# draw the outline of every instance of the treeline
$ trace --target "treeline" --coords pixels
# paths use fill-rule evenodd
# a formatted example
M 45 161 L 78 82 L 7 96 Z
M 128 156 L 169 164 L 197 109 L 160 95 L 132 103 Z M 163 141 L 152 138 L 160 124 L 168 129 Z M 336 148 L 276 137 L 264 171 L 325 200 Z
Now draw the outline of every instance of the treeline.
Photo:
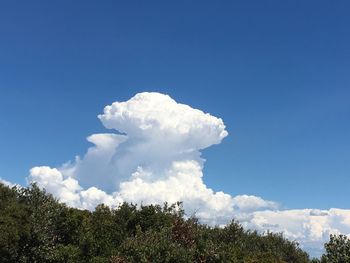
M 267 233 L 260 235 L 256 231 L 244 230 L 241 225 L 233 221 L 224 228 L 212 227 L 201 224 L 194 218 L 186 219 L 180 203 L 170 206 L 166 204 L 163 206 L 153 205 L 137 207 L 136 205 L 124 203 L 116 210 L 100 204 L 93 212 L 68 207 L 34 185 L 27 188 L 10 188 L 0 183 L 0 262 L 95 262 L 108 262 L 112 263 L 133 262 L 252 262 L 299 262 L 318 262 L 318 260 L 310 260 L 308 254 L 300 249 L 297 243 L 287 240 L 280 234 Z M 327 254 L 323 256 L 322 262 L 350 262 L 350 261 L 328 261 Z M 339 237 L 334 237 L 328 245 L 334 250 L 331 242 L 335 243 L 339 241 Z M 346 245 L 348 240 L 343 235 L 343 249 L 350 249 Z

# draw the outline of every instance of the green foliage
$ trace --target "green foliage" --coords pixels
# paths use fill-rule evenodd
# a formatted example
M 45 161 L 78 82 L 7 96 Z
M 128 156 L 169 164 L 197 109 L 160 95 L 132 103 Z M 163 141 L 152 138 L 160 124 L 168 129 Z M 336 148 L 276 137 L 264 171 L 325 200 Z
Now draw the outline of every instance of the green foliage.
M 181 202 L 170 206 L 166 202 L 163 206 L 155 205 L 141 206 L 125 203 L 116 209 L 111 209 L 101 203 L 93 212 L 70 208 L 61 203 L 35 185 L 27 188 L 10 188 L 0 184 L 0 262 L 50 262 L 55 263 L 86 262 L 105 263 L 148 262 L 211 262 L 264 263 L 349 262 L 350 241 L 344 236 L 331 236 L 330 242 L 325 245 L 326 252 L 321 261 L 315 259 L 311 261 L 306 253 L 299 248 L 297 243 L 289 241 L 280 234 L 266 233 L 260 234 L 255 231 L 246 231 L 238 222 L 233 221 L 223 228 L 201 225 L 196 218 L 185 218 Z
M 52 262 L 63 262 L 72 263 L 79 262 L 80 256 L 80 252 L 79 247 L 72 245 L 67 245 L 59 244 L 55 247 L 54 254 L 52 260 Z
M 14 262 L 19 257 L 20 253 L 20 248 L 24 239 L 29 237 L 29 227 L 26 208 L 23 204 L 19 201 L 18 194 L 15 188 L 11 189 L 1 184 L 0 185 L 0 234 L 0 254 L 1 262 Z
M 160 230 L 150 229 L 145 232 L 142 232 L 141 227 L 137 227 L 135 236 L 126 239 L 121 246 L 119 250 L 119 255 L 127 262 L 191 262 L 191 256 L 190 252 L 183 247 L 176 243 L 172 241 L 172 237 L 171 228 L 165 227 Z
M 344 235 L 331 235 L 330 238 L 329 242 L 325 244 L 325 248 L 326 252 L 321 258 L 321 262 L 330 263 L 349 263 L 350 261 L 350 239 L 348 238 Z
M 26 262 L 48 262 L 53 260 L 55 247 L 61 237 L 56 234 L 55 227 L 60 210 L 65 208 L 60 204 L 50 195 L 40 190 L 35 184 L 30 188 L 19 189 L 19 201 L 25 204 L 27 212 L 29 235 L 26 239 L 23 239 L 23 246 L 21 250 L 21 261 Z

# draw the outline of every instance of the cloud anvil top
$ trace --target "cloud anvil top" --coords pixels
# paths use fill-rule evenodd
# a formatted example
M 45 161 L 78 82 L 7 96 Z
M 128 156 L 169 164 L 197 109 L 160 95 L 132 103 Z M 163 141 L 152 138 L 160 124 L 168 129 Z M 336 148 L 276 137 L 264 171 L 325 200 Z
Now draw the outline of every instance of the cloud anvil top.
M 245 226 L 263 231 L 268 230 L 285 233 L 286 237 L 299 241 L 303 247 L 314 251 L 321 250 L 330 233 L 350 233 L 350 210 L 335 209 L 325 210 L 310 209 L 290 210 L 282 210 L 276 202 L 268 201 L 256 196 L 248 195 L 232 196 L 221 191 L 215 192 L 204 183 L 203 178 L 204 159 L 201 158 L 201 150 L 219 143 L 228 135 L 223 120 L 202 111 L 177 102 L 167 95 L 154 92 L 142 92 L 123 102 L 115 102 L 105 107 L 103 113 L 98 116 L 104 126 L 116 132 L 93 134 L 86 139 L 94 145 L 87 150 L 85 155 L 56 168 L 46 166 L 34 167 L 30 170 L 29 180 L 34 182 L 70 206 L 86 209 L 93 209 L 98 204 L 103 203 L 114 207 L 125 201 L 145 204 L 183 201 L 185 210 L 189 214 L 195 213 L 202 222 L 212 225 L 223 225 L 235 217 Z

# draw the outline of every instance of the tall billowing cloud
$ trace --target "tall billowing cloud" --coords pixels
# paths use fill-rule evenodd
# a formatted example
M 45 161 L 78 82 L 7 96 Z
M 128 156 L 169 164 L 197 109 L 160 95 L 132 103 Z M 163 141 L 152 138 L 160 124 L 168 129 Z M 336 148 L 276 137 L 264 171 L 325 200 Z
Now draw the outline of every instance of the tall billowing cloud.
M 228 221 L 232 216 L 234 200 L 231 196 L 222 192 L 215 192 L 204 184 L 202 171 L 204 161 L 200 156 L 200 150 L 221 142 L 228 134 L 222 120 L 211 115 L 183 104 L 178 103 L 167 95 L 156 93 L 141 93 L 124 102 L 117 102 L 105 107 L 104 112 L 98 117 L 106 128 L 113 130 L 113 133 L 93 134 L 86 139 L 93 144 L 82 158 L 78 157 L 72 162 L 66 163 L 61 168 L 39 167 L 32 168 L 30 174 L 30 180 L 35 181 L 66 203 L 73 206 L 91 209 L 101 201 L 112 206 L 124 201 L 144 204 L 183 201 L 188 214 L 194 213 L 207 223 L 215 224 Z
M 256 196 L 244 195 L 234 197 L 222 192 L 215 192 L 204 184 L 203 177 L 203 169 L 204 161 L 201 157 L 201 150 L 221 142 L 228 134 L 221 119 L 184 104 L 178 103 L 166 94 L 144 92 L 136 95 L 126 102 L 115 102 L 105 107 L 103 113 L 98 116 L 104 126 L 112 131 L 109 133 L 93 134 L 86 139 L 93 144 L 83 157 L 76 157 L 74 161 L 69 162 L 57 168 L 44 166 L 31 168 L 29 181 L 34 181 L 61 200 L 71 206 L 92 210 L 98 203 L 104 203 L 112 207 L 118 206 L 123 201 L 146 204 L 183 201 L 185 210 L 188 215 L 195 214 L 202 222 L 214 225 L 225 224 L 235 217 L 246 226 L 263 231 L 267 230 L 282 232 L 289 238 L 298 241 L 310 250 L 319 251 L 330 233 L 350 233 L 350 210 L 331 209 L 327 210 L 279 210 L 279 206 L 276 202 L 268 201 Z
M 90 149 L 81 161 L 78 157 L 74 163 L 64 168 L 64 174 L 77 179 L 84 187 L 93 185 L 109 191 L 118 189 L 120 182 L 127 180 L 140 169 L 147 171 L 150 177 L 146 180 L 150 182 L 166 176 L 168 170 L 172 167 L 174 162 L 181 162 L 194 161 L 200 165 L 204 162 L 200 157 L 199 150 L 221 142 L 223 138 L 228 135 L 222 120 L 183 104 L 178 103 L 166 95 L 155 93 L 140 93 L 125 102 L 117 102 L 105 107 L 104 113 L 98 116 L 104 126 L 109 129 L 115 130 L 118 134 L 113 133 L 107 134 L 93 134 L 87 140 L 96 145 Z

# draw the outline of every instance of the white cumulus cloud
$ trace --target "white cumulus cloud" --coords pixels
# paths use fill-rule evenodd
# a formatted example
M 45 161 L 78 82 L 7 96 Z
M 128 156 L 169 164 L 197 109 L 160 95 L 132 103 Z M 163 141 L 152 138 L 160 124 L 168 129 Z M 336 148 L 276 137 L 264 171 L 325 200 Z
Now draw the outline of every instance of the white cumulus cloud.
M 238 195 L 233 198 L 233 203 L 236 208 L 241 212 L 249 212 L 266 209 L 277 209 L 279 205 L 276 202 L 270 201 L 265 200 L 260 197 L 249 195 Z
M 104 112 L 98 116 L 104 126 L 115 131 L 110 133 L 94 134 L 86 139 L 93 144 L 83 157 L 76 157 L 73 162 L 69 162 L 58 168 L 40 167 L 31 168 L 29 179 L 70 205 L 78 207 L 92 209 L 97 204 L 103 202 L 112 206 L 124 201 L 144 204 L 183 201 L 186 212 L 198 216 L 205 222 L 211 224 L 219 224 L 227 221 L 232 217 L 234 200 L 231 196 L 222 192 L 215 192 L 204 184 L 202 172 L 204 161 L 200 156 L 200 150 L 222 141 L 228 134 L 222 120 L 209 114 L 184 104 L 178 103 L 167 95 L 156 93 L 149 93 L 145 92 L 136 95 L 128 101 L 122 102 L 115 102 L 104 108 Z
M 104 108 L 104 112 L 97 116 L 106 128 L 111 129 L 111 133 L 93 134 L 86 139 L 93 144 L 87 151 L 85 155 L 56 168 L 46 167 L 35 167 L 30 170 L 29 181 L 35 181 L 40 186 L 70 206 L 91 210 L 101 202 L 113 207 L 124 201 L 144 204 L 183 201 L 185 210 L 188 215 L 195 214 L 202 222 L 214 225 L 226 224 L 234 217 L 247 227 L 263 231 L 267 230 L 284 233 L 286 237 L 297 241 L 314 254 L 319 254 L 330 233 L 339 233 L 350 234 L 350 210 L 333 209 L 325 210 L 310 209 L 292 210 L 282 210 L 277 202 L 264 200 L 260 197 L 249 195 L 232 196 L 226 193 L 213 191 L 203 181 L 203 169 L 204 161 L 201 157 L 201 150 L 222 141 L 228 134 L 221 119 L 187 105 L 179 103 L 165 94 L 144 92 L 137 94 L 128 101 L 112 103 Z
M 247 227 L 263 231 L 270 230 L 276 232 L 282 232 L 288 239 L 298 241 L 301 245 L 304 248 L 314 255 L 320 255 L 323 249 L 323 244 L 328 241 L 330 234 L 347 234 L 350 238 L 350 210 L 332 208 L 328 210 L 302 209 L 290 210 L 268 210 L 252 212 L 247 217 L 243 224 Z

